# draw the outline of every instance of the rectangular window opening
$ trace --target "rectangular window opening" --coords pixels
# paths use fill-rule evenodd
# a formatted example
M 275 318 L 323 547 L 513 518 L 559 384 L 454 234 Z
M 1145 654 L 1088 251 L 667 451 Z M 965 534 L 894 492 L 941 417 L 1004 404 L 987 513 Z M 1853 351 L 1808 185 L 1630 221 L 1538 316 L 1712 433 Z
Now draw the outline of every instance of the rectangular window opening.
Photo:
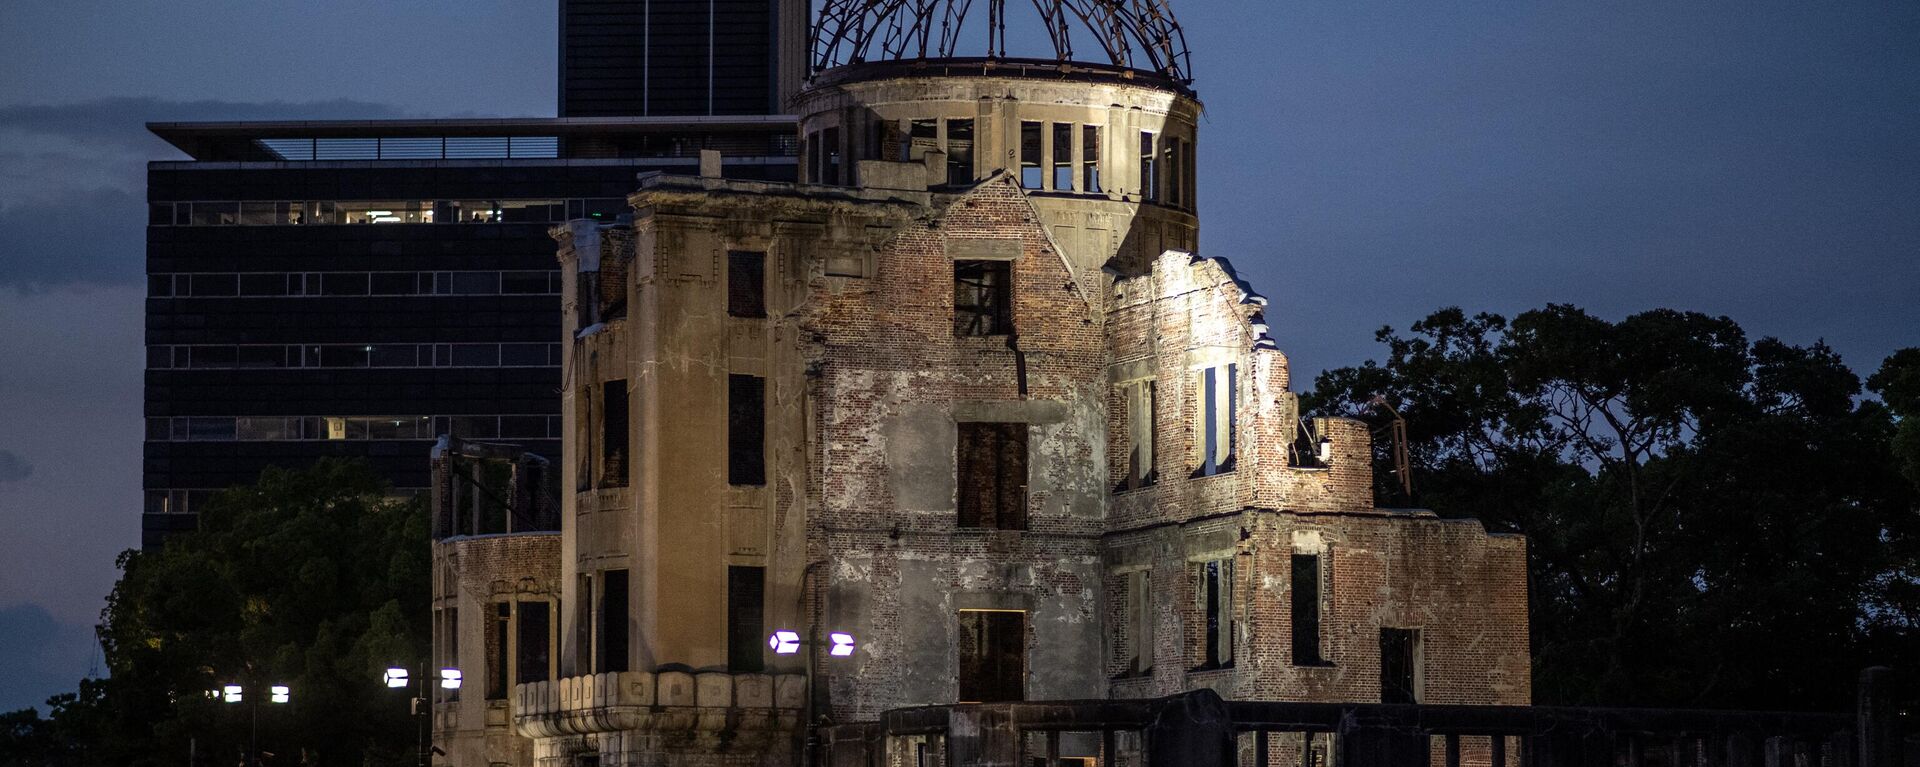
M 958 523 L 960 527 L 1011 530 L 1027 529 L 1028 425 L 1024 423 L 965 422 L 958 425 Z
M 1196 444 L 1200 454 L 1194 477 L 1210 476 L 1233 471 L 1236 462 L 1234 447 L 1237 435 L 1237 364 L 1229 364 L 1207 368 L 1201 374 L 1199 383 L 1200 425 L 1201 433 L 1197 435 Z
M 764 670 L 764 650 L 766 646 L 766 635 L 764 621 L 764 567 L 728 566 L 727 624 L 729 671 L 737 673 L 746 672 L 759 673 Z
M 1204 615 L 1204 643 L 1202 649 L 1199 670 L 1226 668 L 1233 665 L 1233 647 L 1234 619 L 1232 611 L 1233 559 L 1230 557 L 1201 563 L 1196 597 L 1201 601 L 1201 609 Z
M 601 424 L 602 466 L 600 487 L 627 487 L 630 460 L 628 440 L 629 420 L 629 406 L 627 382 L 623 379 L 604 382 L 602 389 L 602 420 Z
M 765 298 L 765 253 L 733 251 L 728 254 L 728 314 L 735 317 L 763 318 L 767 316 Z
M 1128 446 L 1126 473 L 1116 491 L 1127 491 L 1151 486 L 1157 482 L 1157 472 L 1155 462 L 1155 443 L 1157 439 L 1156 403 L 1156 389 L 1154 380 L 1144 380 L 1123 385 L 1121 389 L 1125 402 L 1127 421 L 1126 437 Z
M 607 570 L 602 573 L 602 582 L 599 625 L 600 631 L 595 667 L 596 673 L 627 671 L 629 663 L 628 641 L 629 631 L 628 606 L 628 570 Z
M 1081 156 L 1082 174 L 1082 191 L 1088 193 L 1098 193 L 1102 191 L 1100 180 L 1100 157 L 1101 151 L 1100 126 L 1086 125 L 1082 127 L 1083 143 Z
M 1026 612 L 991 610 L 961 610 L 959 614 L 958 702 L 966 703 L 1024 701 Z
M 1155 144 L 1157 135 L 1148 131 L 1141 131 L 1139 135 L 1140 177 L 1140 186 L 1142 198 L 1149 202 L 1157 202 L 1161 199 L 1159 187 L 1158 169 L 1156 165 L 1157 154 Z
M 974 161 L 973 157 L 974 137 L 974 121 L 970 119 L 950 119 L 946 121 L 947 133 L 946 143 L 947 159 L 947 183 L 951 186 L 966 186 L 974 181 Z
M 1393 628 L 1382 628 L 1380 632 L 1381 672 L 1381 703 L 1409 704 L 1418 703 L 1420 698 L 1420 633 L 1419 629 Z
M 1042 122 L 1021 122 L 1020 127 L 1020 138 L 1019 151 L 1021 184 L 1023 188 L 1038 190 L 1044 187 L 1042 144 Z
M 519 601 L 516 607 L 518 621 L 515 683 L 522 684 L 549 680 L 550 652 L 552 630 L 549 604 L 544 601 Z
M 728 378 L 728 481 L 730 485 L 760 486 L 765 484 L 765 379 L 757 376 L 730 374 Z
M 1073 151 L 1074 125 L 1070 123 L 1052 123 L 1052 154 L 1051 161 L 1052 189 L 1056 191 L 1074 191 L 1074 155 Z
M 1013 332 L 1011 289 L 1011 262 L 1002 260 L 961 260 L 954 263 L 955 336 L 982 336 L 1005 335 Z
M 1126 575 L 1126 616 L 1128 657 L 1126 673 L 1137 676 L 1150 675 L 1153 666 L 1155 637 L 1151 593 L 1151 576 L 1149 570 L 1135 570 Z
M 1307 666 L 1326 665 L 1321 653 L 1320 629 L 1322 604 L 1321 593 L 1322 576 L 1320 555 L 1315 554 L 1296 554 L 1291 556 L 1291 582 L 1292 656 L 1294 665 Z

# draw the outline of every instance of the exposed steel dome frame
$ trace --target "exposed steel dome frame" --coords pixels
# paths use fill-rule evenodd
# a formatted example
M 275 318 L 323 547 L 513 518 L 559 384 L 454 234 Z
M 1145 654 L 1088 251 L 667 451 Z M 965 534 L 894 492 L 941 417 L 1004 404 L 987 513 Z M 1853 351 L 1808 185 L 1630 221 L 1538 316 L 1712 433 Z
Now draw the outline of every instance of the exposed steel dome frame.
M 983 56 L 988 59 L 1007 59 L 1007 0 L 979 0 L 987 8 L 986 51 L 960 51 L 966 19 L 976 0 L 821 0 L 821 11 L 809 35 L 814 74 L 836 67 L 875 61 L 902 61 Z M 1106 60 L 1090 62 L 1152 72 L 1186 86 L 1192 83 L 1190 59 L 1183 32 L 1163 0 L 1030 0 L 1052 45 L 1055 61 L 1075 62 L 1075 35 L 1094 41 Z

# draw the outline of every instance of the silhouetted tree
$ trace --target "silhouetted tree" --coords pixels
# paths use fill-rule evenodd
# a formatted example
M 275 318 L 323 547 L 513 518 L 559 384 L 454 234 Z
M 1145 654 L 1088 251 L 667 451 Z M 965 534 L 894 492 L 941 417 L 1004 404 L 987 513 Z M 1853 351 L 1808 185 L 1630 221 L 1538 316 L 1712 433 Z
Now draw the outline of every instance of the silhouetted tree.
M 1386 361 L 1323 372 L 1311 400 L 1320 410 L 1385 423 L 1372 398 L 1382 394 L 1407 418 L 1416 501 L 1444 516 L 1479 518 L 1492 530 L 1525 533 L 1529 539 L 1536 702 L 1548 703 L 1848 709 L 1857 668 L 1869 662 L 1920 662 L 1913 648 L 1883 641 L 1902 629 L 1884 606 L 1910 576 L 1914 486 L 1901 481 L 1894 458 L 1895 424 L 1886 407 L 1860 398 L 1861 382 L 1825 344 L 1799 348 L 1770 338 L 1752 342 L 1729 318 L 1658 309 L 1609 323 L 1572 306 L 1552 305 L 1513 318 L 1443 309 L 1414 324 L 1407 336 L 1382 328 Z M 1390 466 L 1384 443 L 1377 452 L 1384 497 Z
M 428 642 L 429 549 L 424 503 L 392 499 L 386 484 L 363 463 L 323 460 L 308 470 L 267 470 L 256 484 L 219 493 L 201 513 L 198 531 L 170 538 L 160 551 L 128 551 L 119 558 L 123 575 L 109 598 L 100 634 L 111 678 L 83 681 L 80 694 L 53 698 L 51 716 L 41 721 L 31 710 L 7 715 L 0 738 L 12 730 L 22 756 L 11 756 L 0 739 L 0 764 L 43 765 L 90 764 L 179 765 L 193 752 L 206 764 L 231 764 L 248 744 L 251 703 L 223 704 L 207 694 L 224 684 L 243 684 L 249 696 L 264 695 L 268 684 L 283 683 L 292 687 L 292 704 L 260 703 L 260 748 L 275 755 L 268 764 L 413 764 L 417 727 L 407 708 L 406 695 L 382 687 L 380 673 L 390 665 L 416 666 Z

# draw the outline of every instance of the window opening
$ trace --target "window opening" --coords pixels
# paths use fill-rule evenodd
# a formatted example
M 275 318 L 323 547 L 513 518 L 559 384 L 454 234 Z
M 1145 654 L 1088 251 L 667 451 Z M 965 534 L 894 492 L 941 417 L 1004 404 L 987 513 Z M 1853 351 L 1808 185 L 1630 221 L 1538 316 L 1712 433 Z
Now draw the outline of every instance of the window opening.
M 962 610 L 959 614 L 958 678 L 960 703 L 1017 701 L 1024 700 L 1026 614 L 1020 611 Z
M 974 138 L 974 121 L 970 119 L 949 119 L 947 123 L 947 183 L 952 186 L 964 186 L 974 182 L 974 162 L 973 158 Z
M 543 601 L 520 601 L 516 609 L 518 620 L 516 683 L 523 684 L 548 680 L 549 676 L 551 632 L 550 608 L 548 603 Z
M 628 585 L 628 570 L 606 570 L 602 574 L 602 592 L 599 623 L 600 633 L 596 671 L 600 673 L 627 671 L 629 654 L 628 649 L 629 624 L 628 611 L 629 602 Z
M 1042 122 L 1022 122 L 1020 128 L 1020 166 L 1022 187 L 1028 189 L 1042 189 L 1044 182 L 1042 163 Z
M 744 672 L 760 673 L 764 670 L 765 627 L 764 622 L 764 567 L 728 566 L 727 620 L 728 670 L 735 673 Z
M 1296 554 L 1291 557 L 1292 592 L 1291 607 L 1292 629 L 1292 657 L 1295 665 L 1324 665 L 1325 661 L 1321 654 L 1320 632 L 1321 614 L 1321 564 L 1319 554 Z
M 1098 193 L 1102 191 L 1100 180 L 1100 157 L 1101 149 L 1100 136 L 1100 126 L 1086 125 L 1082 127 L 1083 141 L 1081 158 L 1082 172 L 1082 191 L 1089 193 Z
M 962 260 L 954 263 L 955 336 L 980 336 L 1005 335 L 1013 332 L 1011 297 L 1011 262 L 1002 260 Z
M 830 185 L 842 185 L 842 158 L 839 127 L 832 127 L 822 130 L 822 137 L 824 157 L 824 178 L 823 183 Z
M 1204 616 L 1204 641 L 1200 670 L 1223 668 L 1233 666 L 1233 629 L 1232 600 L 1233 561 L 1230 557 L 1205 562 L 1200 565 L 1200 575 L 1197 593 Z
M 1059 191 L 1072 191 L 1074 187 L 1074 172 L 1073 151 L 1074 125 L 1070 123 L 1052 123 L 1052 189 Z
M 1154 641 L 1153 613 L 1151 594 L 1151 576 L 1149 570 L 1135 570 L 1126 575 L 1126 618 L 1128 647 L 1129 651 L 1126 672 L 1133 675 L 1147 675 L 1153 667 Z
M 599 487 L 625 487 L 627 483 L 629 462 L 628 438 L 629 420 L 629 406 L 627 382 L 623 379 L 604 382 L 602 389 L 602 477 Z
M 1140 131 L 1139 142 L 1141 195 L 1147 202 L 1158 202 L 1160 197 L 1156 160 L 1157 156 L 1155 146 L 1156 135 L 1148 131 Z
M 1208 476 L 1232 471 L 1235 463 L 1234 444 L 1236 440 L 1237 408 L 1236 363 L 1207 368 L 1203 371 L 1200 382 L 1201 414 L 1201 433 L 1197 441 L 1201 451 L 1200 460 L 1194 476 Z
M 1157 407 L 1155 381 L 1143 380 L 1123 385 L 1122 389 L 1127 415 L 1127 439 L 1128 447 L 1126 473 L 1116 491 L 1125 491 L 1151 486 L 1158 480 L 1155 464 L 1155 442 L 1157 438 L 1157 424 L 1155 418 Z
M 733 251 L 728 253 L 728 312 L 731 316 L 755 318 L 767 317 L 765 302 L 765 253 Z
M 910 122 L 908 140 L 901 148 L 900 160 L 906 162 L 920 162 L 927 152 L 938 148 L 938 121 L 933 119 L 915 119 Z
M 1420 644 L 1420 633 L 1418 629 L 1393 628 L 1382 628 L 1380 632 L 1381 672 L 1381 703 L 1411 704 L 1420 702 L 1418 669 Z
M 728 378 L 728 480 L 731 485 L 759 486 L 765 484 L 764 435 L 765 401 L 765 378 L 750 375 L 730 374 Z
M 959 527 L 1022 530 L 1027 528 L 1028 442 L 1028 425 L 1024 423 L 965 422 L 958 425 L 958 523 Z

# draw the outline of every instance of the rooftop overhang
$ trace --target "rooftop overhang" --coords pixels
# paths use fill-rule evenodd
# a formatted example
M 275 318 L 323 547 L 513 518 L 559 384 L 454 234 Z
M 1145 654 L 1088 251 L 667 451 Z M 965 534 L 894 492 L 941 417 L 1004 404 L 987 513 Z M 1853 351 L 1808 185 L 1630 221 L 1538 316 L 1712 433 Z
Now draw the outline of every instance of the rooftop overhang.
M 204 160 L 279 159 L 259 142 L 277 139 L 396 139 L 409 140 L 463 138 L 503 138 L 554 139 L 686 134 L 771 134 L 791 132 L 798 119 L 788 115 L 745 115 L 737 116 L 696 116 L 438 119 L 209 122 L 147 122 L 146 129 L 193 158 Z

